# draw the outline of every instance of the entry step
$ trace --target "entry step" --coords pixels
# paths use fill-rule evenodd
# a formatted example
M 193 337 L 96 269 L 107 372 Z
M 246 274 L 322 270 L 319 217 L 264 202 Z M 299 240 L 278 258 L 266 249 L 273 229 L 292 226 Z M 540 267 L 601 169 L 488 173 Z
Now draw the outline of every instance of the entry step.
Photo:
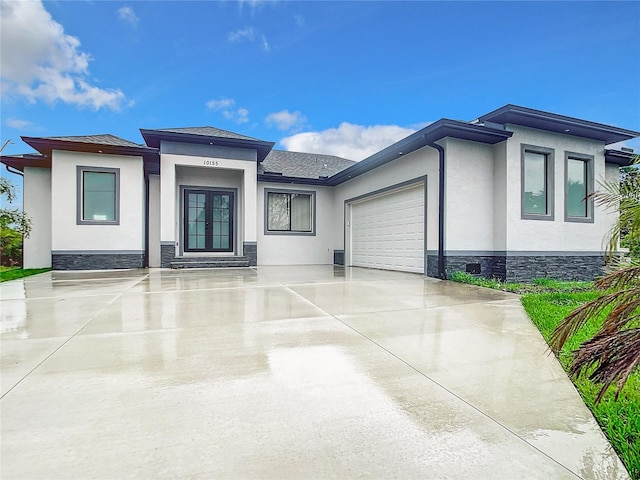
M 241 267 L 249 267 L 250 263 L 248 258 L 244 256 L 236 256 L 232 257 L 210 257 L 184 258 L 170 262 L 171 269 L 190 268 L 218 268 Z

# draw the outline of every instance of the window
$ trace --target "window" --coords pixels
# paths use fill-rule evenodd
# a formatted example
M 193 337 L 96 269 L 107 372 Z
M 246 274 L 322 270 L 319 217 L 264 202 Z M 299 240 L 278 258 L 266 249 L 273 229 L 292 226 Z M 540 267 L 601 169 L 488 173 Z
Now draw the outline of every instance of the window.
M 580 154 L 569 152 L 565 152 L 565 221 L 580 222 L 593 222 L 593 200 L 588 198 L 588 195 L 593 192 L 593 156 Z
M 275 190 L 265 190 L 265 234 L 315 235 L 315 192 L 301 191 Z
M 77 224 L 106 224 L 115 225 L 119 224 L 119 179 L 120 173 L 119 169 L 113 168 L 77 166 L 77 184 L 78 188 L 77 201 Z
M 522 179 L 521 204 L 521 215 L 523 219 L 554 220 L 554 191 L 553 187 L 554 149 L 525 145 L 521 146 L 521 175 Z

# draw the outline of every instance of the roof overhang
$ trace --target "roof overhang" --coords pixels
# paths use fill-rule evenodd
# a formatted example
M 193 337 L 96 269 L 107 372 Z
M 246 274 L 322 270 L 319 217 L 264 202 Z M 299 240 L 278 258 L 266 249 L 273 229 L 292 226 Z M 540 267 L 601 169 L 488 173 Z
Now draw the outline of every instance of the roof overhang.
M 138 147 L 113 145 L 96 143 L 78 142 L 48 138 L 30 137 L 21 137 L 23 141 L 45 156 L 51 156 L 52 150 L 70 151 L 122 155 L 140 156 L 157 155 L 158 153 L 157 149 L 143 146 Z
M 514 105 L 507 105 L 478 118 L 478 122 L 489 122 L 501 124 L 513 124 L 563 134 L 603 141 L 606 145 L 631 139 L 640 136 L 640 132 L 620 128 L 612 126 L 588 121 Z
M 514 134 L 505 130 L 448 119 L 441 119 L 360 162 L 330 177 L 327 182 L 328 185 L 337 185 L 369 171 L 430 144 L 448 137 L 492 145 L 506 140 Z
M 639 157 L 639 155 L 632 152 L 623 151 L 617 150 L 609 150 L 605 149 L 605 162 L 613 164 L 620 166 L 629 166 L 635 163 L 633 161 Z
M 51 157 L 38 154 L 22 154 L 18 155 L 12 155 L 0 156 L 0 163 L 24 173 L 24 167 L 51 168 Z
M 52 150 L 82 152 L 104 154 L 135 156 L 143 157 L 146 174 L 159 174 L 159 157 L 157 149 L 144 146 L 136 147 L 83 142 L 76 142 L 67 140 L 33 137 L 21 137 L 23 141 L 35 149 L 43 156 L 48 158 L 48 166 L 51 166 Z
M 270 142 L 258 140 L 242 139 L 186 133 L 168 132 L 146 129 L 139 129 L 147 145 L 159 149 L 161 141 L 168 141 L 184 143 L 190 143 L 214 145 L 236 148 L 256 149 L 258 162 L 262 162 L 273 148 L 276 142 Z
M 257 182 L 281 183 L 292 184 L 313 185 L 317 185 L 326 186 L 328 179 L 326 178 L 312 178 L 292 177 L 275 174 L 270 174 L 257 174 Z

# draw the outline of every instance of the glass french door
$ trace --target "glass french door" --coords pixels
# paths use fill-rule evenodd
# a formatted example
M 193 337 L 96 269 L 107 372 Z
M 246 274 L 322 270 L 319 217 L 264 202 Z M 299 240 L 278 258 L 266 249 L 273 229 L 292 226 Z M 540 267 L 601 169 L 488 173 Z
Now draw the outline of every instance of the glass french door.
M 233 246 L 234 196 L 232 192 L 186 189 L 184 193 L 184 250 L 188 252 L 233 252 Z

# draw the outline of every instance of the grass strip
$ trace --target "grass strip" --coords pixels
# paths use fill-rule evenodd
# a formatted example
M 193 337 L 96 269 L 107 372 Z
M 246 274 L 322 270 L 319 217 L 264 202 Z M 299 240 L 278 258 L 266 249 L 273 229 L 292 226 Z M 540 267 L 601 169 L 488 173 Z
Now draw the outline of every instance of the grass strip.
M 0 282 L 4 282 L 7 281 L 26 277 L 50 271 L 52 268 L 28 269 L 24 269 L 17 267 L 3 267 L 0 270 Z

